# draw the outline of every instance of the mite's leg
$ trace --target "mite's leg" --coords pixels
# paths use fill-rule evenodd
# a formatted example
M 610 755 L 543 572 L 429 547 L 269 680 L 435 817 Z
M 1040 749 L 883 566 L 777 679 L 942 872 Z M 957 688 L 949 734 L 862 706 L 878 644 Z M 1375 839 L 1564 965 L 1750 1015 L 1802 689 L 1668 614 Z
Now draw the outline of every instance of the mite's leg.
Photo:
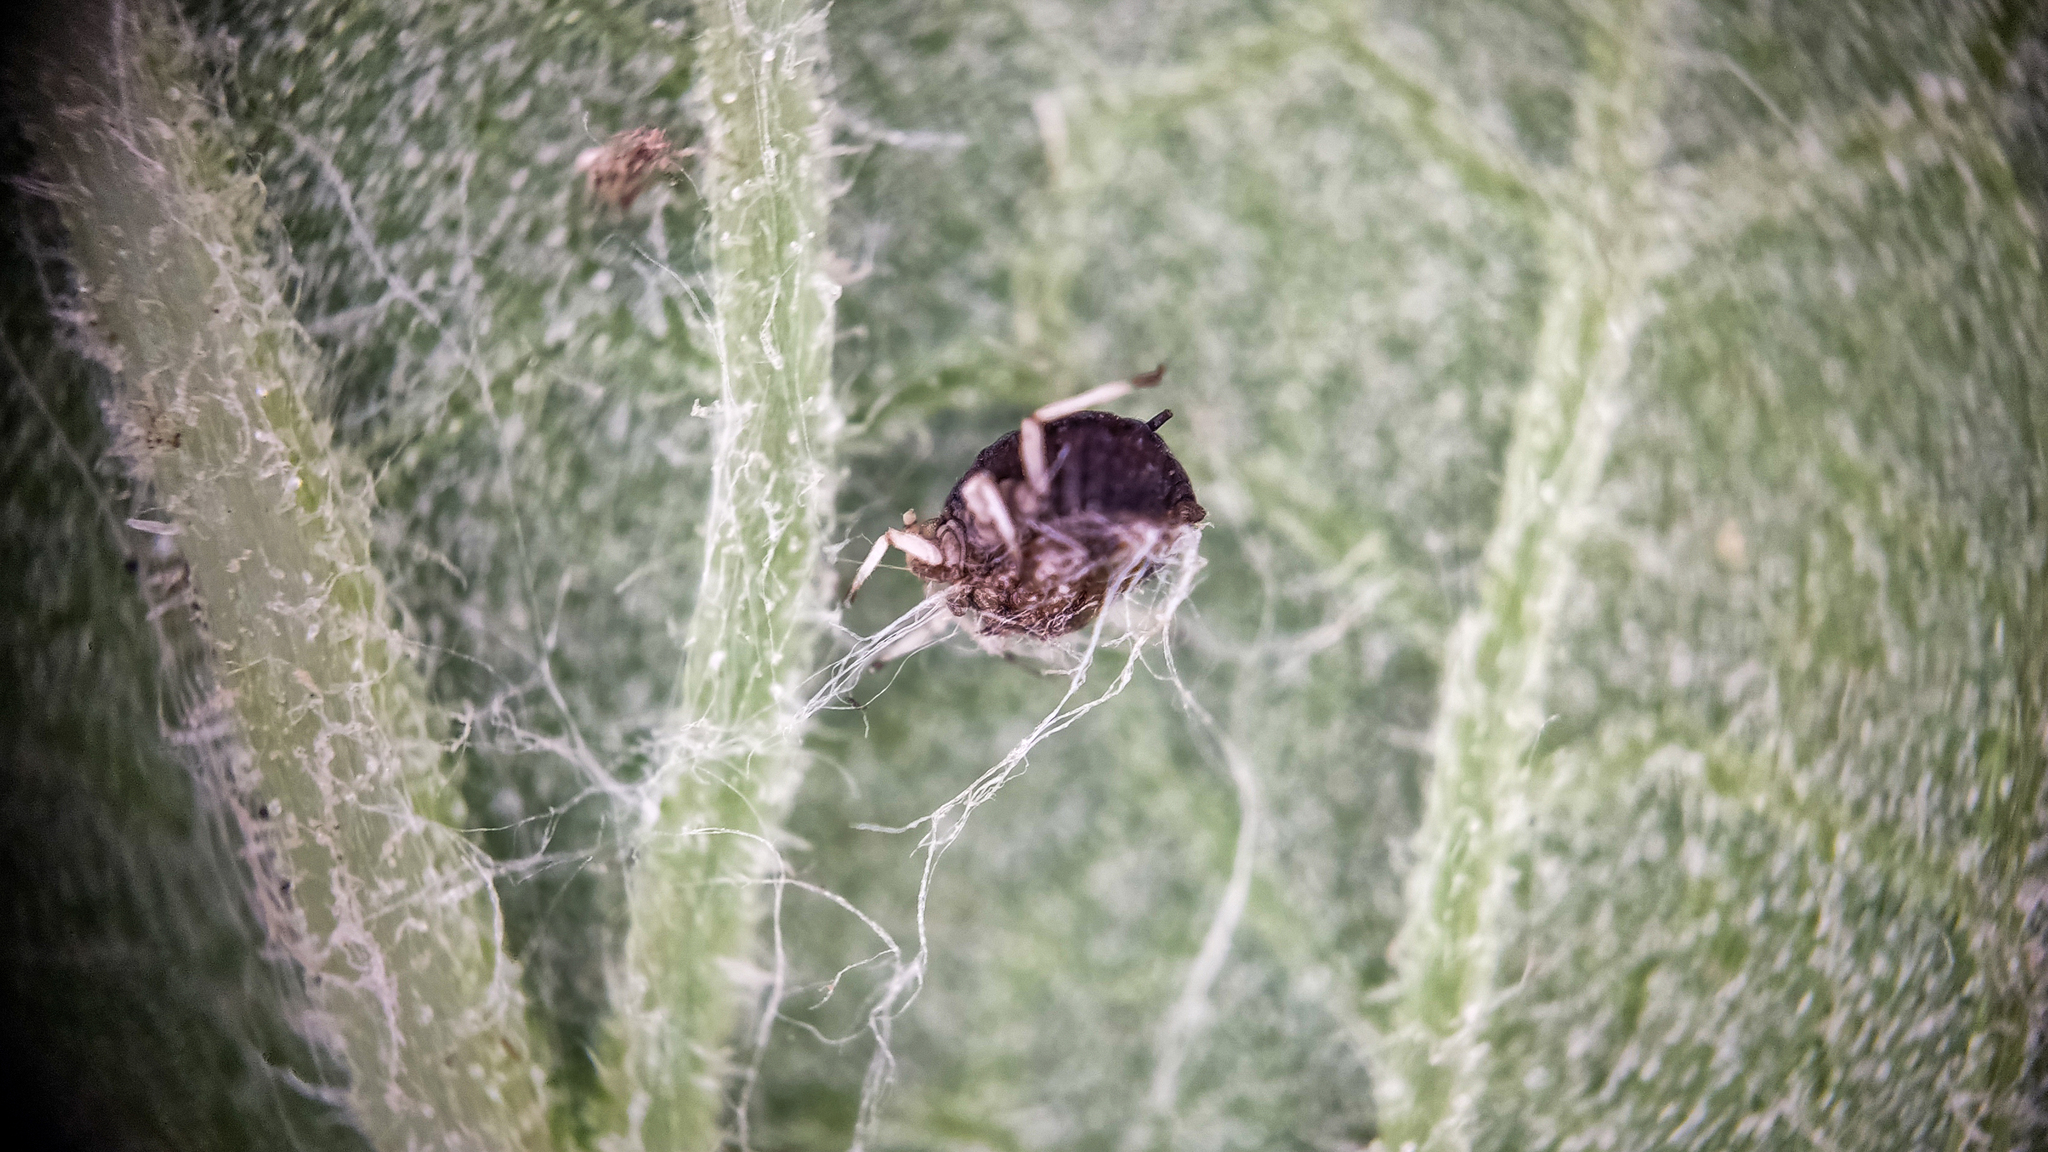
M 941 566 L 944 562 L 943 556 L 937 546 L 920 536 L 903 530 L 891 529 L 883 537 L 893 546 L 927 566 Z
M 1000 490 L 991 475 L 984 471 L 976 471 L 963 482 L 962 489 L 963 499 L 970 511 L 979 519 L 993 527 L 1003 540 L 1008 551 L 1014 556 L 1019 550 L 1019 537 L 1014 523 Z
M 1046 465 L 1043 430 L 1045 425 L 1062 417 L 1107 403 L 1138 389 L 1156 386 L 1163 378 L 1166 365 L 1162 364 L 1153 370 L 1130 378 L 1101 385 L 1064 400 L 1044 406 L 1025 418 L 1020 429 L 1021 455 L 1027 481 L 1034 492 L 1043 495 L 1049 490 L 1049 475 Z
M 928 566 L 943 565 L 943 557 L 938 548 L 929 541 L 912 533 L 897 529 L 891 529 L 875 541 L 846 594 L 846 602 L 851 602 L 865 582 L 877 568 L 889 548 L 893 546 Z

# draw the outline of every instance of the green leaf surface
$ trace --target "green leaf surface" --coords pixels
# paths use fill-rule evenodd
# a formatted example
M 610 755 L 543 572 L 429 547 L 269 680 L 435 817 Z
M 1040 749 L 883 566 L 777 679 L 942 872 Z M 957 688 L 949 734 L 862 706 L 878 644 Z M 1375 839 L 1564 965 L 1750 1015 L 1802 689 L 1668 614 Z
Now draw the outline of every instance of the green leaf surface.
M 1473 5 L 1344 9 L 837 10 L 838 97 L 868 123 L 968 140 L 954 150 L 874 147 L 841 211 L 848 239 L 879 233 L 876 281 L 852 288 L 843 311 L 874 355 L 877 431 L 905 445 L 853 466 L 865 526 L 936 498 L 974 449 L 1031 403 L 1165 357 L 1175 442 L 1213 516 L 1180 669 L 1260 775 L 1265 808 L 1253 896 L 1199 1035 L 1167 1027 L 1228 872 L 1238 817 L 1222 767 L 1164 693 L 1140 689 L 1030 758 L 1032 769 L 945 863 L 933 895 L 933 984 L 898 1028 L 897 1136 L 904 1147 L 1336 1147 L 1378 1135 L 1391 1147 L 2017 1147 L 2035 1133 L 2036 907 L 2041 757 L 2040 272 L 2035 218 L 2010 158 L 2026 30 L 2011 14 L 1902 3 L 1823 15 L 1772 7 Z M 798 816 L 821 882 L 886 906 L 908 889 L 901 850 L 848 823 L 903 824 L 1003 750 L 1050 702 L 1013 669 L 952 653 L 918 658 L 830 739 L 843 773 L 816 773 Z M 844 1058 L 827 1048 L 788 1060 L 821 1087 L 780 1093 L 793 1140 L 822 1141 Z M 815 910 L 848 962 L 871 946 L 838 909 Z M 1172 1119 L 1155 1116 L 1161 1066 L 1179 1067 Z
M 46 290 L 63 288 L 54 208 L 31 203 L 10 180 L 0 202 L 13 227 L 0 240 L 0 428 L 6 428 L 0 466 L 0 712 L 0 887 L 8 930 L 0 944 L 0 1004 L 13 1038 L 6 1067 L 21 1087 L 15 1122 L 27 1141 L 60 1133 L 76 1145 L 265 1150 L 293 1141 L 333 1149 L 368 1149 L 335 1102 L 347 1076 L 291 1026 L 291 1013 L 303 1007 L 298 972 L 261 952 L 263 932 L 249 902 L 234 829 L 179 747 L 166 739 L 164 706 L 185 684 L 165 674 L 164 659 L 194 655 L 189 631 L 168 654 L 159 641 L 181 618 L 152 615 L 144 590 L 187 578 L 183 562 L 155 547 L 160 539 L 126 527 L 129 507 L 110 461 L 97 382 L 54 323 Z M 27 171 L 21 141 L 12 138 L 2 162 L 11 175 Z
M 720 392 L 704 315 L 710 299 L 694 244 L 703 209 L 687 182 L 656 178 L 627 211 L 589 196 L 575 159 L 619 130 L 656 126 L 681 145 L 698 135 L 699 119 L 685 108 L 696 51 L 686 5 L 239 3 L 226 4 L 218 25 L 235 37 L 227 85 L 298 265 L 301 313 L 332 364 L 337 432 L 377 475 L 376 550 L 415 633 L 436 702 L 456 719 L 468 821 L 499 860 L 506 934 L 552 1042 L 551 1101 L 558 1137 L 581 1142 L 624 1126 L 627 1103 L 603 1083 L 622 1057 L 612 1023 L 613 981 L 628 929 L 620 821 L 635 819 L 621 787 L 649 774 L 681 684 L 683 639 L 705 560 L 699 528 L 710 496 L 712 422 L 699 417 Z
M 459 787 L 439 800 L 487 851 L 535 1042 L 528 1052 L 558 1147 L 1115 1149 L 2020 1149 L 2046 1142 L 2048 542 L 2042 218 L 2048 200 L 2048 20 L 2026 3 L 1498 0 L 1262 3 L 840 0 L 816 23 L 771 0 L 697 8 L 627 0 L 220 0 L 189 8 L 244 160 L 282 230 L 239 232 L 240 252 L 281 277 L 319 354 L 309 416 L 334 420 L 336 477 L 367 466 L 370 579 L 346 605 L 416 639 L 424 708 L 397 718 L 459 752 Z M 105 1109 L 106 1126 L 169 1146 L 349 1144 L 348 1071 L 292 1031 L 290 969 L 258 951 L 236 852 L 150 715 L 194 683 L 149 666 L 164 651 L 207 673 L 202 636 L 167 635 L 114 567 L 139 530 L 98 528 L 116 474 L 36 300 L 11 307 L 8 413 L 66 429 L 64 444 L 6 433 L 9 665 L 37 686 L 6 794 L 61 819 L 18 821 L 0 865 L 65 896 L 17 898 L 10 992 L 45 1030 L 143 1007 L 132 1051 L 85 1027 L 51 1050 L 79 1086 L 205 1053 L 176 1106 Z M 1002 660 L 957 637 L 813 700 L 821 632 L 836 657 L 918 604 L 916 581 L 888 566 L 836 617 L 827 591 L 906 507 L 932 514 L 977 452 L 1038 405 L 1166 361 L 1166 384 L 1113 407 L 1164 426 L 1207 511 L 1199 576 L 1163 647 L 1108 629 L 1083 682 L 1029 651 Z M 698 150 L 624 209 L 591 195 L 576 158 L 617 131 L 646 125 Z M 87 926 L 126 967 L 183 973 L 191 995 L 152 1006 L 129 975 L 60 1010 L 90 966 L 59 944 Z M 1044 718 L 1102 694 L 1114 697 L 1048 737 Z M 62 697 L 104 676 L 104 707 Z
M 406 644 L 391 626 L 369 557 L 357 479 L 303 403 L 316 367 L 257 246 L 261 217 L 252 182 L 234 172 L 183 30 L 158 11 L 90 5 L 53 20 L 37 70 L 42 101 L 24 119 L 41 175 L 54 188 L 76 285 L 67 336 L 102 368 L 111 457 L 134 490 L 125 528 L 156 539 L 141 585 L 164 648 L 166 742 L 183 750 L 215 819 L 232 821 L 242 860 L 223 879 L 241 880 L 267 946 L 304 982 L 291 1022 L 303 1039 L 349 1071 L 336 1095 L 372 1141 L 502 1149 L 537 1146 L 544 1131 L 515 968 L 503 963 L 488 872 L 458 832 L 441 821 L 448 793 Z

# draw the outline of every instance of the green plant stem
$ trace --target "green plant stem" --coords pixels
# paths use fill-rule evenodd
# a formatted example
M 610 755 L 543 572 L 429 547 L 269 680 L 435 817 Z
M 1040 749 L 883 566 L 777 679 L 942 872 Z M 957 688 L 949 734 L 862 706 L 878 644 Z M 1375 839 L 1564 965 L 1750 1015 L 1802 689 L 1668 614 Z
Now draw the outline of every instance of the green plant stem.
M 500 1150 L 542 1146 L 545 1130 L 514 967 L 501 954 L 488 874 L 462 836 L 433 817 L 446 800 L 438 749 L 402 639 L 388 625 L 380 578 L 368 562 L 362 486 L 333 455 L 302 400 L 318 369 L 262 257 L 260 188 L 236 173 L 182 28 L 154 7 L 83 4 L 53 15 L 41 86 L 48 103 L 29 117 L 42 176 L 56 185 L 84 307 L 78 334 L 113 379 L 106 415 L 138 493 L 132 524 L 175 547 L 190 575 L 193 608 L 211 642 L 210 690 L 171 719 L 243 828 L 253 901 L 273 945 L 297 964 L 306 988 L 298 1028 L 347 1064 L 351 1116 L 378 1146 Z
M 837 289 L 824 274 L 827 161 L 820 128 L 820 18 L 800 2 L 727 0 L 703 5 L 699 57 L 710 120 L 703 186 L 709 201 L 714 313 L 720 380 L 704 576 L 689 630 L 680 730 L 653 787 L 653 826 L 642 830 L 631 877 L 624 1010 L 632 1143 L 647 1148 L 702 1148 L 712 1144 L 720 1106 L 713 1090 L 722 1069 L 719 1048 L 733 1025 L 735 998 L 723 963 L 745 955 L 751 922 L 745 881 L 763 874 L 773 858 L 762 842 L 791 796 L 802 771 L 793 714 L 817 606 L 818 546 L 833 494 L 830 455 L 838 420 L 831 389 L 832 321 Z
M 1395 945 L 1400 967 L 1400 996 L 1382 1085 L 1383 1137 L 1388 1147 L 1459 1148 L 1471 1135 L 1469 1075 L 1484 1051 L 1474 1032 L 1484 1020 L 1498 954 L 1497 905 L 1504 897 L 1503 855 L 1527 822 L 1524 800 L 1534 746 L 1541 734 L 1547 674 L 1561 612 L 1573 583 L 1574 561 L 1623 409 L 1631 350 L 1648 314 L 1650 263 L 1643 227 L 1658 207 L 1648 176 L 1655 157 L 1660 78 L 1655 1 L 1637 5 L 1596 45 L 1598 61 L 1580 101 L 1580 141 L 1570 203 L 1549 221 L 1552 280 L 1530 384 L 1520 397 L 1505 465 L 1500 515 L 1485 554 L 1479 606 L 1461 619 L 1450 637 L 1433 748 L 1436 763 L 1405 920 Z

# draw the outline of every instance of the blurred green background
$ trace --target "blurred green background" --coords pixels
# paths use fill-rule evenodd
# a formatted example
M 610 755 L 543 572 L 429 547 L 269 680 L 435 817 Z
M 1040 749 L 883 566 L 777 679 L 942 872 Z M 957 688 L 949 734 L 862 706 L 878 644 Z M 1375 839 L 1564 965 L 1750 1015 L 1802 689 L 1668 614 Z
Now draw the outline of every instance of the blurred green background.
M 894 1063 L 865 1147 L 973 1149 L 1718 1148 L 2026 1148 L 2048 1138 L 2044 738 L 2048 459 L 2041 218 L 2048 177 L 2048 15 L 2028 3 L 1499 1 L 1494 3 L 841 2 L 823 11 L 820 118 L 831 146 L 838 504 L 825 559 L 842 585 L 870 539 L 910 506 L 931 514 L 976 451 L 1042 402 L 1165 360 L 1167 385 L 1117 410 L 1177 413 L 1165 430 L 1210 514 L 1201 580 L 1170 634 L 1177 684 L 1156 648 L 1123 694 L 1042 744 L 939 862 L 929 891 L 930 968 L 888 1034 Z M 604 1080 L 634 845 L 622 832 L 672 717 L 702 553 L 719 371 L 705 312 L 715 256 L 691 162 L 624 212 L 591 202 L 571 162 L 612 131 L 652 124 L 692 144 L 706 116 L 692 9 L 635 3 L 199 0 L 182 15 L 237 170 L 261 180 L 268 225 L 254 240 L 321 356 L 304 402 L 372 479 L 371 550 L 417 658 L 462 798 L 450 818 L 490 854 L 558 1147 L 599 1146 L 620 1107 Z M 123 489 L 85 365 L 44 293 L 64 250 L 22 134 L 10 149 L 4 510 L 6 982 L 19 1064 L 77 1147 L 359 1147 L 330 1058 L 286 1023 L 295 981 L 243 906 L 235 845 L 162 737 L 165 664 L 105 513 Z M 807 728 L 801 789 L 761 819 L 796 879 L 839 895 L 913 949 L 922 860 L 904 826 L 965 788 L 1057 705 L 1067 680 L 954 640 L 873 676 Z M 754 1149 L 839 1148 L 853 1142 L 874 1047 L 867 1016 L 893 970 L 871 929 L 837 902 L 784 887 L 754 946 L 720 958 L 741 1009 L 718 1099 Z M 1175 1016 L 1248 826 L 1256 829 L 1248 896 L 1199 1011 Z M 916 602 L 915 581 L 886 570 L 840 619 L 818 618 L 820 663 Z M 777 954 L 789 983 L 764 1050 L 757 1018 Z

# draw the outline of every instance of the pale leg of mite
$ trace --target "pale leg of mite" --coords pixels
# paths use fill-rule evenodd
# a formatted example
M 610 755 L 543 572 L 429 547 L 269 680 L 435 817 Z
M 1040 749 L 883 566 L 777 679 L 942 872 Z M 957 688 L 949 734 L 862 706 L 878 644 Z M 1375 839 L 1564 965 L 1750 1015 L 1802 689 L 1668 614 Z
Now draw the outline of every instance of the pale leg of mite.
M 865 582 L 879 566 L 888 549 L 893 546 L 926 565 L 935 566 L 943 564 L 943 556 L 937 547 L 930 542 L 912 533 L 898 529 L 891 529 L 875 541 L 849 588 L 845 601 L 851 602 Z
M 1153 370 L 1128 379 L 1102 384 L 1065 400 L 1046 405 L 1025 418 L 1020 428 L 1021 457 L 1027 481 L 1033 491 L 1041 496 L 1049 492 L 1049 477 L 1046 464 L 1043 429 L 1045 425 L 1057 419 L 1113 401 L 1138 389 L 1156 386 L 1163 378 L 1165 368 L 1163 364 Z
M 976 517 L 992 526 L 1003 540 L 1007 550 L 1014 556 L 1019 550 L 1019 535 L 1001 491 L 990 474 L 984 471 L 976 471 L 962 483 L 962 497 L 968 508 Z

